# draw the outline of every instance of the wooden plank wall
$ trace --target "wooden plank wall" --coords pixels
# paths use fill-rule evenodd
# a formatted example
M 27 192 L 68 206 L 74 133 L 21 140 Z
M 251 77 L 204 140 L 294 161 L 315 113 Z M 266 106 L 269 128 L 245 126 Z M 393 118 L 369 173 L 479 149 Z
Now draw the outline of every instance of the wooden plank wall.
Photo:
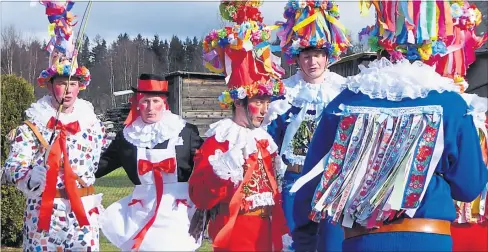
M 186 121 L 197 126 L 201 136 L 203 136 L 208 129 L 209 125 L 224 118 L 228 118 L 232 115 L 232 111 L 229 109 L 224 109 L 220 108 L 217 98 L 226 87 L 224 79 L 200 78 L 190 76 L 188 77 L 183 75 L 181 83 L 181 96 L 180 94 L 181 102 L 181 115 Z

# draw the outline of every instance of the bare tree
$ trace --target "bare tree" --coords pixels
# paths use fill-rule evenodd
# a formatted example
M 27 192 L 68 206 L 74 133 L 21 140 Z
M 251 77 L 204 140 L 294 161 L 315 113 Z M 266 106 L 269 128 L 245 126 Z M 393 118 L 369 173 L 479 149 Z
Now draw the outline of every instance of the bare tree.
M 2 57 L 1 61 L 2 69 L 1 67 L 2 73 L 9 74 L 14 74 L 14 59 L 16 55 L 19 51 L 19 45 L 21 41 L 21 32 L 17 30 L 14 25 L 10 25 L 3 28 L 1 34 L 2 44 L 1 48 L 2 52 Z

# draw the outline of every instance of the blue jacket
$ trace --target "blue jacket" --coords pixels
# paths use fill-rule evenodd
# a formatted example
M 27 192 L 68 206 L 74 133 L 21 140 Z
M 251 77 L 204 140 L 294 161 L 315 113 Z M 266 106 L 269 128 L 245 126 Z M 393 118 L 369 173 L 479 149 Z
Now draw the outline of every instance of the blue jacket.
M 452 200 L 470 202 L 477 197 L 487 182 L 487 170 L 483 162 L 477 132 L 471 115 L 467 115 L 468 106 L 459 94 L 452 92 L 442 92 L 432 91 L 424 98 L 411 99 L 405 98 L 399 102 L 385 99 L 374 99 L 360 92 L 355 93 L 348 89 L 344 91 L 331 102 L 323 112 L 321 121 L 313 137 L 310 149 L 307 154 L 302 174 L 307 174 L 332 148 L 341 118 L 338 114 L 344 106 L 355 106 L 381 108 L 385 109 L 427 106 L 438 106 L 442 108 L 444 149 L 420 205 L 415 213 L 414 218 L 428 218 L 452 221 L 456 218 L 456 210 Z M 294 217 L 296 227 L 292 234 L 296 251 L 314 251 L 317 237 L 318 223 L 311 221 L 308 217 L 312 209 L 312 203 L 316 189 L 321 181 L 322 176 L 317 176 L 298 190 L 295 198 Z

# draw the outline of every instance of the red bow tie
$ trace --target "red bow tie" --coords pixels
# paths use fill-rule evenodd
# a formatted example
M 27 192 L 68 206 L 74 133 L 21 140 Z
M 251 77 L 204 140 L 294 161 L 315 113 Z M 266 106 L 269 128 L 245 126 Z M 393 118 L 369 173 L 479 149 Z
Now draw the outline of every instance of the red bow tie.
M 143 175 L 150 171 L 154 170 L 158 170 L 167 173 L 171 173 L 175 172 L 176 166 L 176 162 L 175 158 L 169 158 L 157 163 L 153 163 L 147 160 L 139 160 L 138 163 L 138 171 L 139 175 Z
M 64 124 L 58 120 L 56 124 L 56 119 L 53 117 L 51 117 L 47 124 L 47 128 L 52 129 L 58 129 L 62 131 L 60 132 L 68 132 L 73 135 L 79 132 L 80 131 L 80 127 L 78 121 L 73 122 L 66 124 Z

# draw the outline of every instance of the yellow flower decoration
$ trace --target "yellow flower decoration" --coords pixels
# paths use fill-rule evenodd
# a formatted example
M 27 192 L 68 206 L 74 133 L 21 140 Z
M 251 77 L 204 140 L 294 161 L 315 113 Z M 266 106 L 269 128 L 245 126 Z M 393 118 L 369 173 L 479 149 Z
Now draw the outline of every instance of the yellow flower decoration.
M 424 44 L 420 47 L 418 48 L 418 52 L 422 60 L 428 60 L 432 54 L 432 44 L 430 43 L 428 44 Z

